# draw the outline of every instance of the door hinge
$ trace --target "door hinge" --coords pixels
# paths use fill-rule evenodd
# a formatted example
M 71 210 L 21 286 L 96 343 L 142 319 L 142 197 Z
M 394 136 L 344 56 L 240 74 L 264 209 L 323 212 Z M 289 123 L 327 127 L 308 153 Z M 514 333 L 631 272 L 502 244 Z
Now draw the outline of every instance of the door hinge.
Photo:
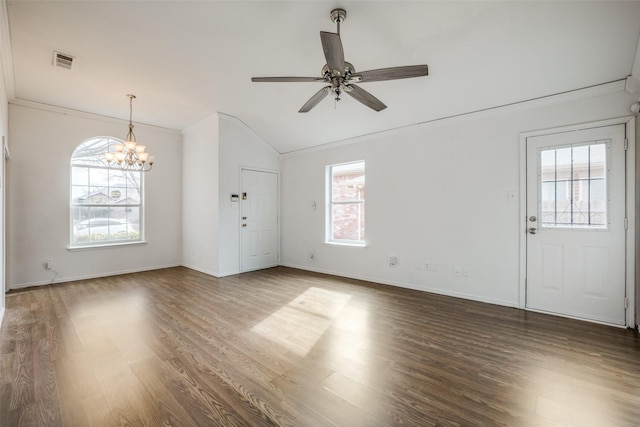
M 628 309 L 628 299 L 626 296 L 624 299 L 624 306 L 625 310 Z
M 624 229 L 627 230 L 628 230 L 628 218 L 625 217 L 624 220 Z
M 627 138 L 625 138 L 624 141 L 624 150 L 627 151 L 628 149 L 628 144 L 629 146 L 628 142 L 629 142 Z

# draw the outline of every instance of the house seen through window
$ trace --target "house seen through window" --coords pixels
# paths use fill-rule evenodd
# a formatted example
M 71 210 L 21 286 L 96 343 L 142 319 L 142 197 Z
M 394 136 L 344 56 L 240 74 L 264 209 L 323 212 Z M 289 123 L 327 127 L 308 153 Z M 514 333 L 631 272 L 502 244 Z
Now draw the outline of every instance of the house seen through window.
M 142 172 L 108 167 L 103 154 L 109 150 L 111 145 L 123 142 L 118 139 L 106 137 L 97 137 L 85 141 L 76 148 L 71 157 L 70 236 L 71 247 L 125 243 L 141 241 L 143 237 L 142 210 L 143 206 L 142 200 L 143 184 Z
M 327 195 L 328 199 L 327 226 L 327 242 L 361 245 L 365 245 L 365 161 L 359 161 L 350 163 L 327 166 Z

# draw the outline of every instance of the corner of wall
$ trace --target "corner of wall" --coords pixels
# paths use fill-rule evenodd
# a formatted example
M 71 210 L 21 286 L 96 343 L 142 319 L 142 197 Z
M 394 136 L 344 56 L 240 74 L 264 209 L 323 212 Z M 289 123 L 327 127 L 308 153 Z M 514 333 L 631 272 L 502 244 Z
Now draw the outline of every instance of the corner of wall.
M 635 165 L 636 170 L 635 185 L 636 190 L 635 199 L 635 212 L 636 216 L 635 221 L 637 226 L 640 226 L 640 146 L 640 116 L 636 116 L 636 133 L 635 137 L 636 147 L 635 154 L 636 152 Z M 637 267 L 640 265 L 640 237 L 636 232 L 635 241 L 635 318 L 636 328 L 640 333 L 640 268 Z

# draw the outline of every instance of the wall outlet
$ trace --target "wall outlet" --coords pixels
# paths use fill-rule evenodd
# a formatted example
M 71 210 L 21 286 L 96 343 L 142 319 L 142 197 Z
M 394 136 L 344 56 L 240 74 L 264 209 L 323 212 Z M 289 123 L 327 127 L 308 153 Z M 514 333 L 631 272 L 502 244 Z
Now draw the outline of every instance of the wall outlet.
M 454 276 L 457 277 L 461 277 L 462 275 L 462 269 L 459 267 L 455 267 L 453 268 Z
M 389 264 L 390 266 L 394 266 L 397 265 L 398 261 L 398 258 L 395 256 L 390 256 L 389 259 Z
M 424 265 L 426 271 L 433 272 L 437 272 L 438 270 L 438 265 L 434 263 L 426 263 L 425 266 Z
M 313 249 L 310 249 L 308 252 L 308 257 L 311 261 L 312 260 L 315 258 L 315 254 Z
M 49 270 L 53 269 L 53 260 L 49 258 L 45 260 L 45 267 L 48 271 Z

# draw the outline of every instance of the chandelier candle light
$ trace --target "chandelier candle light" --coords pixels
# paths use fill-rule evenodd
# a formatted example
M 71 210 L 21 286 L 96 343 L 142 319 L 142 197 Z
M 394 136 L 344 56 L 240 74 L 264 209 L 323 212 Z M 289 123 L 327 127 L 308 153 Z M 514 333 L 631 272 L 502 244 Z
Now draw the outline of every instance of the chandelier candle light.
M 117 167 L 130 170 L 147 172 L 152 168 L 155 156 L 151 155 L 145 151 L 145 145 L 136 143 L 136 138 L 133 132 L 132 115 L 132 103 L 136 96 L 131 94 L 126 95 L 130 98 L 130 113 L 129 130 L 125 138 L 125 142 L 114 144 L 115 152 L 105 152 L 105 158 L 110 167 Z

